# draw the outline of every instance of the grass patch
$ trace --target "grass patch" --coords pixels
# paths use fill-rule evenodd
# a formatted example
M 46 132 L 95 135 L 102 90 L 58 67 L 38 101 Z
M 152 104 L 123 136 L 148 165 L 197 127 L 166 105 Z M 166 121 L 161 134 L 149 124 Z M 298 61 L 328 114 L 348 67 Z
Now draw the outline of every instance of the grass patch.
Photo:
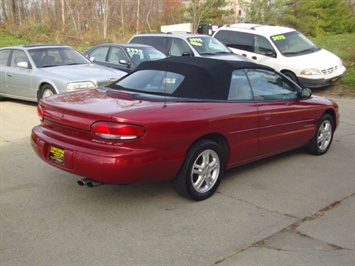
M 12 34 L 9 33 L 2 29 L 0 29 L 0 48 L 2 47 L 18 45 L 28 44 L 28 41 L 20 36 Z
M 314 38 L 312 40 L 316 45 L 329 51 L 335 54 L 342 59 L 344 65 L 347 69 L 345 76 L 341 82 L 331 87 L 323 88 L 325 90 L 332 92 L 331 94 L 335 94 L 338 96 L 355 96 L 355 45 L 354 47 L 355 39 L 355 34 L 344 34 L 340 35 L 326 36 Z

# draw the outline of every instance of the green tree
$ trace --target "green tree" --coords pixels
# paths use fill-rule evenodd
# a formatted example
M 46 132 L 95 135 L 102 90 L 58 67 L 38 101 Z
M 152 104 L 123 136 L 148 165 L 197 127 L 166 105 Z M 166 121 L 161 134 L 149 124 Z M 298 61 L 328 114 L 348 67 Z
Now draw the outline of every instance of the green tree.
M 337 34 L 354 32 L 355 19 L 349 2 L 345 0 L 296 0 L 284 0 L 284 6 L 281 10 L 281 16 L 279 16 L 279 24 L 286 25 L 295 28 L 307 35 L 314 36 L 320 36 L 328 34 Z
M 280 10 L 283 5 L 285 0 L 272 0 L 274 1 L 266 0 L 256 0 L 252 1 L 248 0 L 240 0 L 239 4 L 246 15 L 244 16 L 243 21 L 247 22 L 265 24 L 278 24 L 278 17 L 280 13 Z
M 201 22 L 208 23 L 220 23 L 225 15 L 229 14 L 230 10 L 225 9 L 227 4 L 226 0 L 191 0 L 187 7 L 181 9 L 182 14 L 183 13 L 185 22 L 193 22 L 194 32 L 198 32 L 196 31 Z
M 323 2 L 324 8 L 324 31 L 328 34 L 334 35 L 335 34 L 350 33 L 355 31 L 355 18 L 351 8 L 351 4 L 345 0 L 341 1 L 331 0 L 326 0 Z

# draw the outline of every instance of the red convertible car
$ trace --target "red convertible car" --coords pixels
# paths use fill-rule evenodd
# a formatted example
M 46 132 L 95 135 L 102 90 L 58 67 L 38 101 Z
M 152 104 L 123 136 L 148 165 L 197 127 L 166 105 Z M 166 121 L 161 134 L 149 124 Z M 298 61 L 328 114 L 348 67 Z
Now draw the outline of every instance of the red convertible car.
M 196 200 L 203 200 L 211 196 L 216 190 L 223 176 L 223 170 L 300 147 L 305 147 L 308 152 L 317 155 L 321 155 L 327 152 L 331 144 L 334 132 L 339 124 L 338 106 L 333 101 L 311 95 L 310 90 L 301 88 L 286 77 L 270 68 L 249 62 L 225 61 L 203 58 L 172 57 L 163 60 L 143 62 L 135 71 L 107 87 L 79 91 L 51 96 L 40 101 L 38 111 L 41 123 L 32 130 L 32 146 L 36 153 L 46 162 L 53 166 L 85 178 L 78 181 L 80 185 L 94 186 L 103 183 L 129 184 L 133 182 L 171 180 L 177 192 L 183 196 Z

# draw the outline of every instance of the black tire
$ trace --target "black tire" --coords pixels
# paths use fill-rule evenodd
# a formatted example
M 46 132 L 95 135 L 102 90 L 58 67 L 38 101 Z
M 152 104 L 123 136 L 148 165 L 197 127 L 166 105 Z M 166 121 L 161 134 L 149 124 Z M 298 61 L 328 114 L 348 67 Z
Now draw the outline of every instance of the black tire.
M 183 164 L 177 176 L 173 181 L 174 187 L 178 194 L 196 201 L 200 201 L 208 198 L 214 194 L 220 184 L 224 171 L 224 161 L 223 150 L 216 142 L 206 139 L 197 142 L 190 148 L 186 156 Z
M 333 139 L 334 131 L 334 121 L 331 115 L 327 114 L 323 114 L 318 123 L 316 132 L 311 142 L 307 148 L 307 151 L 311 154 L 318 155 L 322 155 L 326 153 L 330 147 Z
M 56 94 L 56 92 L 52 86 L 48 84 L 44 84 L 46 85 L 43 85 L 40 89 L 38 100 L 42 99 L 42 98 L 51 96 L 52 95 Z
M 286 72 L 282 73 L 294 82 L 299 85 L 300 85 L 299 81 L 295 74 L 289 71 L 284 71 Z

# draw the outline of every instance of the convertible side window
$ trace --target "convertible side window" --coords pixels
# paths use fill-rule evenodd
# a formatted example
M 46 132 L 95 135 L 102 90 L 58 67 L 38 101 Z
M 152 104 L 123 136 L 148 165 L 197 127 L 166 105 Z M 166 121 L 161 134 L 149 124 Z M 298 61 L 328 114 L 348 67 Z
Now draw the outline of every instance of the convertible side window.
M 264 70 L 256 69 L 248 69 L 247 73 L 252 89 L 255 100 L 293 100 L 297 99 L 297 92 L 296 88 L 292 86 L 290 82 L 285 78 L 278 74 L 277 73 Z
M 254 98 L 253 97 L 249 82 L 244 70 L 240 69 L 241 70 L 235 70 L 232 74 L 231 82 L 229 90 L 228 99 L 229 100 L 251 100 Z

